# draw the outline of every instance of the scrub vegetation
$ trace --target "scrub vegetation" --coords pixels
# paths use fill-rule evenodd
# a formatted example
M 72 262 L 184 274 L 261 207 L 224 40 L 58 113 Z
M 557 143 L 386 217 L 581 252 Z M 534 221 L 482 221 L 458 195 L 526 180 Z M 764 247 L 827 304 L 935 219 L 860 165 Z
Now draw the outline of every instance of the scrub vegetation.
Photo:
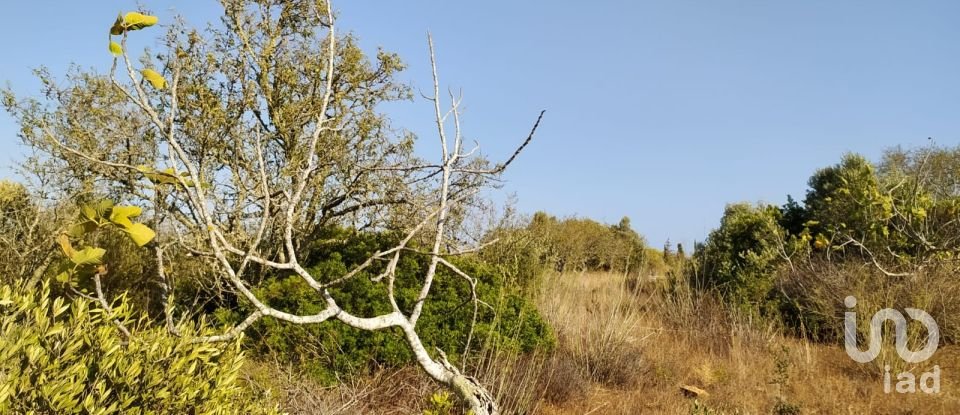
M 0 413 L 75 413 L 510 414 L 957 413 L 960 406 L 954 375 L 960 371 L 956 342 L 960 334 L 960 147 L 891 148 L 877 161 L 854 154 L 838 155 L 837 163 L 812 172 L 806 194 L 785 204 L 731 203 L 706 240 L 693 246 L 651 246 L 626 217 L 614 224 L 541 212 L 523 216 L 483 198 L 513 162 L 521 162 L 545 115 L 534 114 L 512 153 L 491 160 L 464 142 L 460 120 L 461 96 L 442 94 L 436 55 L 428 36 L 434 86 L 424 101 L 434 109 L 436 137 L 422 139 L 399 128 L 380 110 L 381 104 L 413 99 L 413 90 L 399 80 L 405 62 L 387 50 L 365 54 L 353 34 L 336 26 L 336 11 L 325 1 L 222 0 L 223 19 L 200 29 L 179 21 L 161 22 L 146 9 L 105 18 L 107 73 L 76 68 L 63 75 L 37 70 L 45 90 L 38 97 L 2 90 L 2 104 L 20 125 L 19 140 L 31 151 L 18 181 L 0 181 L 0 357 Z M 894 352 L 892 329 L 877 360 L 859 364 L 844 354 L 844 338 L 870 339 L 869 315 L 884 308 L 926 310 L 939 325 L 939 349 L 928 361 L 907 364 Z M 890 372 L 926 373 L 937 366 L 939 393 L 885 393 L 883 381 Z M 905 336 L 908 348 L 920 349 L 927 333 L 919 324 L 909 324 Z M 129 37 L 157 37 L 157 50 L 130 51 Z M 857 298 L 855 334 L 844 325 L 847 296 Z M 434 143 L 436 161 L 414 153 L 414 142 Z

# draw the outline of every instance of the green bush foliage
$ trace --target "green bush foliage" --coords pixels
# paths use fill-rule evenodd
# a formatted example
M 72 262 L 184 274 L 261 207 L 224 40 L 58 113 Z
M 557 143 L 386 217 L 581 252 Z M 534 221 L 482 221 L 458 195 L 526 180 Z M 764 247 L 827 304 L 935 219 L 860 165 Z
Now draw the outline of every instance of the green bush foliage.
M 284 362 L 290 362 L 322 381 L 332 383 L 343 377 L 366 372 L 375 367 L 396 367 L 409 363 L 413 357 L 400 332 L 392 330 L 368 332 L 340 324 L 297 325 L 265 318 L 249 331 L 250 344 L 257 354 L 273 356 Z M 517 352 L 528 352 L 538 348 L 552 348 L 554 335 L 529 298 L 521 294 L 517 288 L 506 284 L 496 268 L 473 257 L 449 258 L 462 270 L 477 280 L 477 296 L 484 304 L 479 305 L 470 345 L 472 350 L 487 342 L 497 342 L 499 346 Z M 441 268 L 417 327 L 421 338 L 429 350 L 442 349 L 453 361 L 457 361 L 467 346 L 474 311 L 470 286 L 467 280 Z M 308 256 L 313 263 L 309 270 L 325 280 L 334 279 L 365 260 L 376 250 L 389 248 L 397 242 L 395 236 L 385 233 L 351 233 L 337 229 L 339 244 L 328 244 L 313 248 Z M 325 307 L 324 300 L 298 276 L 274 276 L 264 282 L 255 293 L 266 303 L 280 309 L 303 314 L 317 313 Z M 370 281 L 379 271 L 372 270 L 332 289 L 331 294 L 345 310 L 358 315 L 377 315 L 391 311 L 385 283 Z M 427 255 L 407 255 L 402 257 L 398 267 L 396 284 L 397 302 L 402 310 L 408 311 L 412 308 L 429 261 Z M 219 314 L 224 321 L 238 321 L 248 310 L 223 307 Z
M 882 190 L 874 166 L 861 155 L 849 154 L 844 156 L 839 164 L 818 170 L 809 180 L 809 190 L 804 201 L 808 217 L 815 222 L 812 225 L 816 233 L 823 233 L 830 239 L 842 242 L 846 234 L 866 243 L 878 241 L 890 236 L 887 222 L 893 215 L 891 197 Z
M 952 304 L 931 302 L 934 293 L 954 292 L 955 283 L 941 276 L 956 274 L 960 243 L 960 149 L 931 146 L 912 150 L 897 148 L 886 151 L 880 163 L 874 164 L 858 154 L 847 154 L 836 164 L 816 171 L 808 181 L 810 187 L 801 205 L 790 197 L 784 206 L 736 204 L 727 207 L 718 229 L 711 232 L 706 242 L 697 247 L 690 275 L 698 287 L 717 289 L 736 305 L 753 310 L 761 309 L 799 333 L 820 339 L 839 339 L 842 335 L 843 296 L 856 294 L 857 298 L 870 298 L 869 305 L 876 308 L 922 306 L 937 314 L 937 321 L 947 327 L 956 327 Z
M 740 203 L 727 206 L 718 228 L 710 233 L 705 243 L 696 251 L 695 258 L 703 277 L 696 282 L 698 286 L 717 289 L 736 304 L 756 308 L 764 305 L 768 299 L 768 294 L 775 284 L 777 267 L 781 261 L 780 250 L 782 232 L 779 226 L 780 212 L 777 207 L 768 205 L 753 205 Z
M 80 298 L 72 300 L 51 296 L 49 285 L 36 288 L 5 285 L 0 288 L 0 413 L 23 414 L 202 414 L 277 413 L 251 395 L 238 378 L 244 359 L 238 343 L 213 345 L 191 342 L 189 337 L 176 337 L 159 328 L 145 328 L 147 322 L 144 317 L 135 317 L 123 301 L 110 312 L 98 307 L 91 301 Z M 116 320 L 135 330 L 129 342 L 117 331 Z
M 861 156 L 853 154 L 844 156 L 839 164 L 819 170 L 809 179 L 810 188 L 804 202 L 805 215 L 809 229 L 822 249 L 828 247 L 839 255 L 859 257 L 868 256 L 892 267 L 907 268 L 927 260 L 952 260 L 960 250 L 960 240 L 956 236 L 960 230 L 960 190 L 958 173 L 960 166 L 960 148 L 926 147 L 912 150 L 896 148 L 886 151 L 879 165 L 874 165 Z
M 0 248 L 5 254 L 0 261 L 0 283 L 10 282 L 17 277 L 39 279 L 51 263 L 55 245 L 52 238 L 57 222 L 54 212 L 46 211 L 39 206 L 35 198 L 23 184 L 7 180 L 0 180 Z

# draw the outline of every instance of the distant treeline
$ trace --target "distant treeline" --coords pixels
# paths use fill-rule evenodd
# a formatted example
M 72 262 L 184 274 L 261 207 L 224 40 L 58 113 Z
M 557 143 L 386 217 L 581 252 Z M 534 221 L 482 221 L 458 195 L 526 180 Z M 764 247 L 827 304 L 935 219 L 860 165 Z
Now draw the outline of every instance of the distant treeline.
M 644 238 L 632 228 L 630 218 L 624 216 L 617 224 L 609 225 L 586 218 L 571 217 L 561 219 L 541 211 L 536 213 L 528 219 L 509 226 L 500 226 L 488 238 L 498 240 L 482 253 L 488 262 L 495 264 L 507 275 L 518 280 L 520 285 L 524 285 L 527 279 L 538 276 L 545 271 L 568 272 L 602 271 L 634 275 L 665 275 L 677 257 L 682 257 L 682 246 L 677 253 L 661 251 L 648 246 Z

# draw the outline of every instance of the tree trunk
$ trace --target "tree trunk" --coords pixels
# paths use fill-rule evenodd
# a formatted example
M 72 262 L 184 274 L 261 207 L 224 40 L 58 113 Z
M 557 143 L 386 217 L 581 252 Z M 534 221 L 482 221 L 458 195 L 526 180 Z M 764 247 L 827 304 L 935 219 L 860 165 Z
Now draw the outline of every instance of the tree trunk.
M 494 400 L 490 394 L 479 382 L 476 378 L 460 374 L 456 374 L 451 380 L 449 385 L 470 407 L 473 415 L 499 415 L 500 413 Z
M 401 324 L 401 328 L 418 363 L 433 379 L 451 389 L 461 397 L 471 409 L 473 415 L 500 415 L 499 410 L 493 397 L 480 383 L 476 378 L 464 375 L 455 367 L 447 361 L 446 356 L 440 351 L 441 362 L 433 359 L 426 350 L 412 324 Z

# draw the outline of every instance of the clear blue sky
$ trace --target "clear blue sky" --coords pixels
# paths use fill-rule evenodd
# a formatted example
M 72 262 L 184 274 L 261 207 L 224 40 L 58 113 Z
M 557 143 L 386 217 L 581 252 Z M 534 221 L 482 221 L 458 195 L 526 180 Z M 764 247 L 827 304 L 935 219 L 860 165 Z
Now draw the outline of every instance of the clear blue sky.
M 834 163 L 848 150 L 876 158 L 884 148 L 896 145 L 923 145 L 929 135 L 945 146 L 960 143 L 960 1 L 544 1 L 349 1 L 336 3 L 342 14 L 341 27 L 355 32 L 370 50 L 379 45 L 400 53 L 410 66 L 402 78 L 424 89 L 429 85 L 425 32 L 434 33 L 443 84 L 464 89 L 466 100 L 465 129 L 490 155 L 505 155 L 525 135 L 540 108 L 548 111 L 536 140 L 508 173 L 505 191 L 517 193 L 522 211 L 547 210 L 560 216 L 577 214 L 613 223 L 626 214 L 655 247 L 668 238 L 687 243 L 701 239 L 716 225 L 726 202 L 743 201 L 784 202 L 787 193 L 802 196 L 808 176 L 817 168 Z M 8 2 L 0 16 L 0 80 L 11 82 L 16 91 L 30 95 L 39 92 L 29 70 L 42 64 L 61 75 L 70 63 L 103 68 L 109 62 L 104 33 L 118 11 L 135 8 L 135 1 L 70 2 L 40 0 Z M 220 7 L 212 0 L 176 1 L 142 0 L 166 21 L 174 9 L 196 24 L 216 18 Z M 429 104 L 418 102 L 389 107 L 396 125 L 413 130 L 432 143 Z M 0 115 L 0 173 L 6 176 L 21 150 L 16 143 L 16 127 L 5 114 Z

